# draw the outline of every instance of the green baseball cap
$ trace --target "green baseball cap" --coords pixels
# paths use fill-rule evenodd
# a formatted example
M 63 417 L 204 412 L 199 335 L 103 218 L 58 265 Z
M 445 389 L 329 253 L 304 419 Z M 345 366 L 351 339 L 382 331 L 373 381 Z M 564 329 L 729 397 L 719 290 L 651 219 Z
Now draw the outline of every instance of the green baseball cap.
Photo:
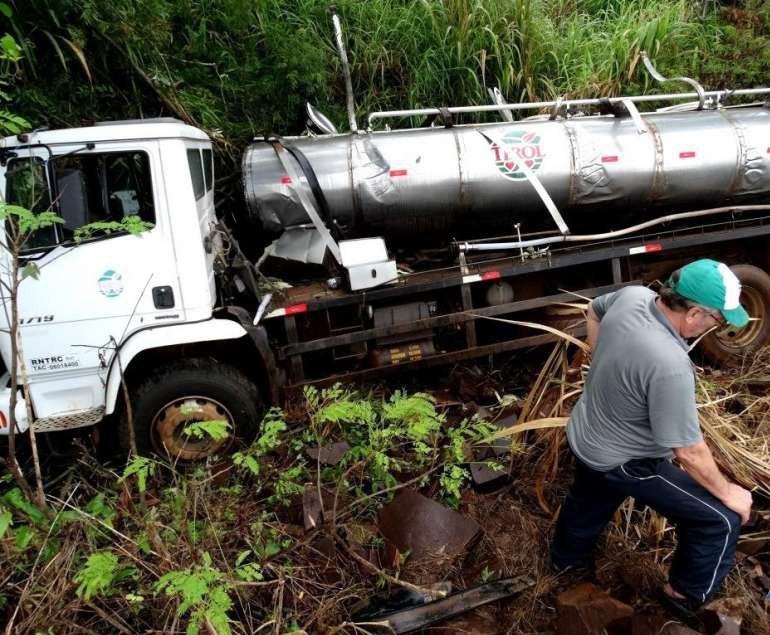
M 681 296 L 690 301 L 709 308 L 718 310 L 729 324 L 740 328 L 745 326 L 749 320 L 749 316 L 739 302 L 741 290 L 741 286 L 739 280 L 726 264 L 709 259 L 700 259 L 681 267 L 678 271 L 678 276 L 672 275 L 666 284 Z

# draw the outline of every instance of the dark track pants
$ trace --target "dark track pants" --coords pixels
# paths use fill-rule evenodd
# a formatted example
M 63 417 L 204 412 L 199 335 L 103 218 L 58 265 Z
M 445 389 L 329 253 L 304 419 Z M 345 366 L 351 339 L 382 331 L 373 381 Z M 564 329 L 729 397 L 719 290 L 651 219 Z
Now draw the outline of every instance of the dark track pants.
M 576 458 L 575 479 L 561 509 L 551 548 L 552 562 L 559 567 L 590 565 L 598 538 L 620 504 L 630 496 L 664 516 L 676 527 L 678 542 L 669 575 L 669 582 L 676 591 L 697 602 L 704 602 L 717 591 L 732 565 L 741 524 L 739 515 L 729 509 L 682 470 L 665 459 L 650 459 L 632 460 L 608 472 L 595 471 Z

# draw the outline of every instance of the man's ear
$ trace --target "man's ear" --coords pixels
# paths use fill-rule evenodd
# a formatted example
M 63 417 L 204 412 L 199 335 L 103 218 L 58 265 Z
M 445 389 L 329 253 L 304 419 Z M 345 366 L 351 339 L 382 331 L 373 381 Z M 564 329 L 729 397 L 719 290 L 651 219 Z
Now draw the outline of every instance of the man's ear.
M 688 308 L 685 314 L 685 317 L 688 322 L 694 321 L 696 318 L 697 313 L 701 310 L 696 307 L 690 307 L 692 308 Z

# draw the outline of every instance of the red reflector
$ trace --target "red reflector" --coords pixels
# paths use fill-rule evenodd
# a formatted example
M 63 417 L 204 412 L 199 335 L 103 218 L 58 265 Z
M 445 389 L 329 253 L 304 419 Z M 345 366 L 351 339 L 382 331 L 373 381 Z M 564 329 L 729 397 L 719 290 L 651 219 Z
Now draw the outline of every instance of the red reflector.
M 291 177 L 287 176 L 285 176 L 281 178 L 281 184 L 290 184 L 293 182 L 292 181 Z
M 682 159 L 693 158 L 697 155 L 695 151 L 687 151 L 685 152 L 680 152 L 679 154 L 679 158 Z
M 645 251 L 646 253 L 662 251 L 663 249 L 662 245 L 659 243 L 653 243 L 645 245 Z
M 489 271 L 491 272 L 486 272 L 481 274 L 481 279 L 482 281 L 486 280 L 490 280 L 497 279 L 501 277 L 501 273 L 496 271 Z
M 285 313 L 286 316 L 293 315 L 306 312 L 308 308 L 307 304 L 300 304 L 287 307 L 286 306 Z
M 390 170 L 389 172 L 389 176 L 394 177 L 402 176 L 406 176 L 408 171 L 406 170 L 408 169 L 398 169 L 394 170 Z
M 767 153 L 770 154 L 770 147 L 767 148 Z
M 609 155 L 607 156 L 603 156 L 600 160 L 604 163 L 611 163 L 618 162 L 619 158 L 617 155 Z

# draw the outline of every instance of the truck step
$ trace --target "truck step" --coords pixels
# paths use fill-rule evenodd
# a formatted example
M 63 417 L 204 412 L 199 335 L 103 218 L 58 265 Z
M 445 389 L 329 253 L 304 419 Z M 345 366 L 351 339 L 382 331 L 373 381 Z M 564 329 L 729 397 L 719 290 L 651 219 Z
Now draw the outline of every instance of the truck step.
M 65 414 L 46 417 L 38 419 L 34 422 L 33 427 L 35 432 L 48 432 L 66 430 L 89 426 L 96 424 L 103 418 L 105 410 L 104 406 Z

